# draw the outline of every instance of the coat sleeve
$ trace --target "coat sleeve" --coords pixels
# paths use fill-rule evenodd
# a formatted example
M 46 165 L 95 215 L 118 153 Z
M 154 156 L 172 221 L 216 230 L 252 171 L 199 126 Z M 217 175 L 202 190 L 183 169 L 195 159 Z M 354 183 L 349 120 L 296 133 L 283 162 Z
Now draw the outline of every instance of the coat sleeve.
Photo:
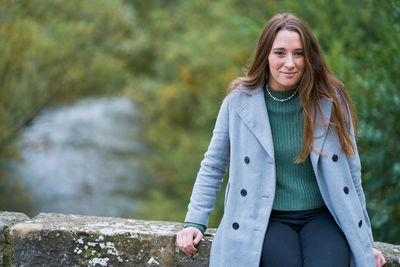
M 224 100 L 220 108 L 211 140 L 207 151 L 200 165 L 200 169 L 197 175 L 188 207 L 188 211 L 186 216 L 185 221 L 204 225 L 208 226 L 209 215 L 214 208 L 216 196 L 220 190 L 220 188 L 223 178 L 226 173 L 230 155 L 229 126 L 229 95 Z
M 368 228 L 370 241 L 372 245 L 374 241 L 373 237 L 371 225 L 366 206 L 365 196 L 363 190 L 361 180 L 361 164 L 358 152 L 353 126 L 351 120 L 350 122 L 350 136 L 353 143 L 355 147 L 355 155 L 348 158 L 349 165 L 353 183 L 357 192 L 358 198 L 362 207 L 365 222 Z

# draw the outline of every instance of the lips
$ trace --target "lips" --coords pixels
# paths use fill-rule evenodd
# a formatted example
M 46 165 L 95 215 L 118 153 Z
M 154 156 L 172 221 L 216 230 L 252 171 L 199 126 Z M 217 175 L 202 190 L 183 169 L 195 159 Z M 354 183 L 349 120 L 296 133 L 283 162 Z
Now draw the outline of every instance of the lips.
M 296 72 L 281 72 L 282 76 L 283 74 L 284 76 L 289 78 L 295 76 L 296 74 Z

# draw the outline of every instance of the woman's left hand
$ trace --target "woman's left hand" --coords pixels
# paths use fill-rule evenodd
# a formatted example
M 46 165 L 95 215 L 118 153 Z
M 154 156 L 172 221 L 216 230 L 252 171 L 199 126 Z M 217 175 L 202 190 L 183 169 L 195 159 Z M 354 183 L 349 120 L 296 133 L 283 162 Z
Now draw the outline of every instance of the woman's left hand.
M 381 267 L 386 263 L 385 259 L 382 254 L 382 252 L 374 248 L 373 247 L 373 251 L 376 267 Z

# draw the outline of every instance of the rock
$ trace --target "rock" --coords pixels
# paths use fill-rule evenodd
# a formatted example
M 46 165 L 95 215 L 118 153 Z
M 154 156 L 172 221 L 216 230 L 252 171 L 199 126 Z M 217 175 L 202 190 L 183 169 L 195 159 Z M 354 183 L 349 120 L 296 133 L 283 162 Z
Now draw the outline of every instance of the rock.
M 387 263 L 386 262 L 385 267 L 391 267 L 400 266 L 400 245 L 395 245 L 387 243 L 379 242 L 374 242 L 374 246 L 373 247 L 381 251 L 383 254 Z
M 175 261 L 175 236 L 177 231 L 182 228 L 182 224 L 169 222 L 133 220 L 125 219 L 88 216 L 67 215 L 51 213 L 41 213 L 32 220 L 12 226 L 9 230 L 12 244 L 12 262 L 16 265 L 32 266 L 36 265 L 47 266 L 72 266 L 77 265 L 86 266 L 173 266 Z
M 201 267 L 209 267 L 209 259 L 210 255 L 211 243 L 215 235 L 216 229 L 210 228 L 205 232 L 205 234 L 201 241 L 197 246 L 197 253 L 192 256 L 188 256 L 182 252 L 181 252 L 177 246 L 175 250 L 176 255 L 175 262 L 175 266 L 184 267 L 194 267 L 192 266 Z
M 3 261 L 4 255 L 6 248 L 6 231 L 5 231 L 10 225 L 14 224 L 19 221 L 30 220 L 30 218 L 26 215 L 22 213 L 14 212 L 1 211 L 0 214 L 0 226 L 1 230 L 0 239 L 0 265 L 3 265 Z
M 197 267 L 208 266 L 211 243 L 214 237 L 216 229 L 207 229 L 204 237 L 197 247 L 198 253 L 193 256 L 187 256 L 178 249 L 175 243 L 177 232 L 184 227 L 182 223 L 158 221 L 148 221 L 128 219 L 60 214 L 54 213 L 42 213 L 32 219 L 21 213 L 0 212 L 0 224 L 3 230 L 1 237 L 2 259 L 4 255 L 3 266 L 162 266 Z M 379 242 L 375 242 L 374 246 L 383 252 L 387 262 L 385 266 L 400 266 L 400 246 Z

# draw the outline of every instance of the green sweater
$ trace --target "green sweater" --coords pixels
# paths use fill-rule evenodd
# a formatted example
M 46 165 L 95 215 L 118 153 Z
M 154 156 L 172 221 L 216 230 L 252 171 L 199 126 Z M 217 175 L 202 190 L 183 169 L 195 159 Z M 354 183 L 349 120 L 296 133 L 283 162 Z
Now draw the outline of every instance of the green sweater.
M 282 102 L 277 101 L 272 98 L 265 89 L 265 97 L 273 139 L 275 157 L 276 173 L 276 191 L 274 200 L 273 209 L 280 210 L 304 210 L 322 207 L 325 205 L 319 190 L 318 186 L 309 156 L 303 163 L 298 164 L 294 162 L 301 150 L 303 134 L 304 119 L 298 93 L 288 101 Z M 269 91 L 275 98 L 281 99 L 285 99 L 294 93 L 295 89 L 288 91 L 275 91 L 270 88 Z
M 274 147 L 276 172 L 276 191 L 273 205 L 273 209 L 278 210 L 304 210 L 322 207 L 325 205 L 319 190 L 311 162 L 309 157 L 302 163 L 296 164 L 294 161 L 300 152 L 302 143 L 304 119 L 298 93 L 288 101 L 280 102 L 273 99 L 269 95 L 265 90 L 265 99 L 271 128 Z M 284 99 L 294 94 L 294 90 L 286 91 L 275 91 L 270 88 L 270 92 L 275 98 Z M 184 227 L 193 226 L 198 228 L 204 233 L 206 227 L 195 223 L 185 222 Z

